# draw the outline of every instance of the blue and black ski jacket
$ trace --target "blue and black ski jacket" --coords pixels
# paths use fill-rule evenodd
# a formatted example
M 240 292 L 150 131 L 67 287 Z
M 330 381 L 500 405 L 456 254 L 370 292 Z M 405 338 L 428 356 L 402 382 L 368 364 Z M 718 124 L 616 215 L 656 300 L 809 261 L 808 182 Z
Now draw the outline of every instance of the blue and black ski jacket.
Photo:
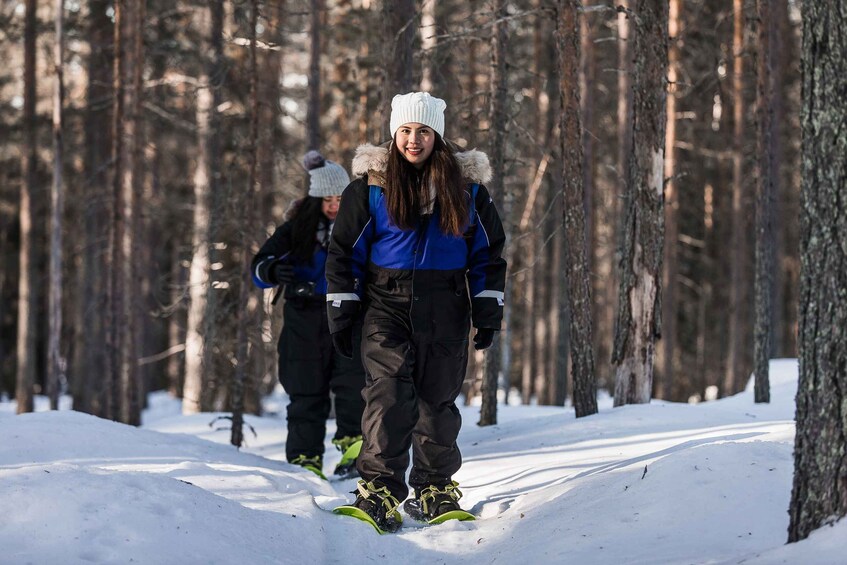
M 308 260 L 295 259 L 291 254 L 292 244 L 292 221 L 289 219 L 277 228 L 273 234 L 262 246 L 252 261 L 251 272 L 254 284 L 260 288 L 265 289 L 276 285 L 270 281 L 269 274 L 270 267 L 277 261 L 293 264 L 294 270 L 294 275 L 297 282 L 310 284 L 311 290 L 310 295 L 323 297 L 327 291 L 325 268 L 331 223 L 327 220 L 321 220 L 316 237 L 314 255 Z M 290 218 L 300 202 L 296 202 L 286 216 Z
M 487 155 L 477 150 L 454 153 L 467 181 L 467 196 L 470 201 L 468 227 L 462 236 L 447 235 L 440 231 L 437 205 L 430 217 L 423 220 L 417 229 L 401 230 L 390 221 L 384 196 L 383 178 L 388 150 L 383 146 L 366 145 L 359 148 L 353 162 L 353 175 L 363 175 L 345 189 L 331 238 L 327 263 L 327 296 L 330 328 L 333 333 L 350 325 L 366 295 L 366 283 L 378 277 L 413 281 L 413 295 L 408 301 L 417 301 L 433 289 L 444 288 L 459 293 L 467 287 L 473 327 L 500 329 L 505 285 L 506 264 L 501 255 L 505 241 L 504 231 L 494 204 L 483 182 L 491 178 Z M 438 305 L 438 296 L 429 296 L 426 302 Z

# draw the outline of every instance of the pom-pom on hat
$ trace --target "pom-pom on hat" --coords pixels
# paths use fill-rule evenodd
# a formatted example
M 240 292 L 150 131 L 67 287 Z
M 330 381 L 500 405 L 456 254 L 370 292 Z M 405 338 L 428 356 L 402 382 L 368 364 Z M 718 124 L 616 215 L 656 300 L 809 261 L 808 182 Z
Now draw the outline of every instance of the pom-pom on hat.
M 430 127 L 443 138 L 445 125 L 444 112 L 446 108 L 446 101 L 431 95 L 427 92 L 413 92 L 394 96 L 391 105 L 392 109 L 390 119 L 390 130 L 392 138 L 401 125 L 408 123 L 420 123 Z
M 347 171 L 340 165 L 324 158 L 317 150 L 311 150 L 304 155 L 303 160 L 303 165 L 309 173 L 310 177 L 310 181 L 309 196 L 322 198 L 328 196 L 337 196 L 341 194 L 350 181 Z

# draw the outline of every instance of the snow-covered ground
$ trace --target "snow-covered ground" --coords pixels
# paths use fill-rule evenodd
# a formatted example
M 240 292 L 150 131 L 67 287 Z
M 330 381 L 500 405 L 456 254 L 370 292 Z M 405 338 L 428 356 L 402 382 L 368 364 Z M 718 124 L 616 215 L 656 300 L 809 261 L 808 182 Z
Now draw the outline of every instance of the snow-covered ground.
M 847 519 L 815 532 L 807 541 L 785 546 L 792 473 L 793 420 L 797 373 L 796 360 L 779 360 L 771 363 L 771 405 L 754 405 L 751 390 L 731 398 L 695 405 L 662 403 L 613 409 L 603 401 L 600 414 L 576 420 L 572 409 L 530 406 L 500 406 L 497 426 L 478 428 L 478 407 L 462 408 L 465 423 L 459 440 L 465 463 L 456 477 L 465 495 L 461 503 L 479 516 L 478 521 L 422 526 L 407 520 L 399 533 L 380 536 L 367 524 L 328 511 L 351 498 L 356 481 L 327 482 L 284 462 L 284 396 L 268 399 L 273 416 L 246 418 L 258 435 L 246 431 L 248 444 L 240 453 L 228 444 L 229 432 L 209 425 L 216 414 L 180 416 L 178 403 L 162 394 L 153 396 L 141 430 L 70 411 L 40 412 L 15 417 L 11 403 L 0 405 L 0 563 L 223 563 L 497 563 L 644 564 L 648 563 L 847 564 Z M 326 467 L 331 469 L 339 457 L 328 441 Z

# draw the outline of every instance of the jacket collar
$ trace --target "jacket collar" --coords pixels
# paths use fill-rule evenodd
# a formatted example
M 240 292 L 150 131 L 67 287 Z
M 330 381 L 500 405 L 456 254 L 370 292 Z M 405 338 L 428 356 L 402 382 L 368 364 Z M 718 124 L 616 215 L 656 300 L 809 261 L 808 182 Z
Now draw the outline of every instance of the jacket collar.
M 389 146 L 390 141 L 378 146 L 370 144 L 365 144 L 358 147 L 355 153 L 352 163 L 352 172 L 354 177 L 361 177 L 367 175 L 369 183 L 381 186 L 385 184 L 385 173 L 387 166 Z M 453 153 L 467 182 L 484 184 L 490 180 L 492 175 L 488 157 L 484 152 L 475 149 L 463 150 L 451 142 L 447 142 Z

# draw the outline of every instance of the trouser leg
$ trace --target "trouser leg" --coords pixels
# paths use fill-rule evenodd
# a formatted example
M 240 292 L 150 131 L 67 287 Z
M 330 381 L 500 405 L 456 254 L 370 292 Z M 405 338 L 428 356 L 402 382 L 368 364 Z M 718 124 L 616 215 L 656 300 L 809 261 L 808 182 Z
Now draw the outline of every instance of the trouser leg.
M 366 318 L 365 325 L 366 336 L 362 344 L 362 355 L 367 375 L 363 395 L 365 404 L 362 422 L 363 446 L 357 462 L 358 471 L 364 480 L 386 486 L 399 501 L 405 499 L 409 491 L 404 478 L 408 466 L 412 432 L 418 417 L 413 378 L 414 356 L 415 347 L 407 329 L 400 323 L 381 319 L 378 326 L 370 325 Z
M 419 415 L 413 434 L 413 465 L 409 481 L 413 488 L 420 489 L 429 485 L 443 486 L 452 480 L 452 476 L 461 466 L 461 455 L 456 441 L 461 427 L 461 416 L 455 402 L 461 390 L 467 365 L 467 339 L 449 339 L 430 342 L 419 351 L 418 362 L 420 370 L 416 372 L 416 386 Z
M 332 376 L 330 386 L 334 396 L 337 429 L 335 439 L 358 436 L 362 434 L 361 428 L 365 402 L 362 395 L 362 390 L 365 384 L 365 372 L 362 364 L 361 351 L 361 326 L 356 326 L 354 330 L 353 339 L 353 348 L 354 356 L 352 360 L 343 357 L 334 352 L 332 354 L 333 361 Z
M 321 310 L 317 308 L 297 308 L 287 303 L 284 312 L 284 324 L 279 345 L 280 362 L 279 373 L 280 381 L 290 398 L 287 413 L 288 436 L 286 442 L 286 457 L 290 461 L 300 455 L 312 456 L 323 455 L 327 420 L 330 410 L 329 387 L 329 372 L 331 367 L 327 356 L 331 352 L 321 335 Z

